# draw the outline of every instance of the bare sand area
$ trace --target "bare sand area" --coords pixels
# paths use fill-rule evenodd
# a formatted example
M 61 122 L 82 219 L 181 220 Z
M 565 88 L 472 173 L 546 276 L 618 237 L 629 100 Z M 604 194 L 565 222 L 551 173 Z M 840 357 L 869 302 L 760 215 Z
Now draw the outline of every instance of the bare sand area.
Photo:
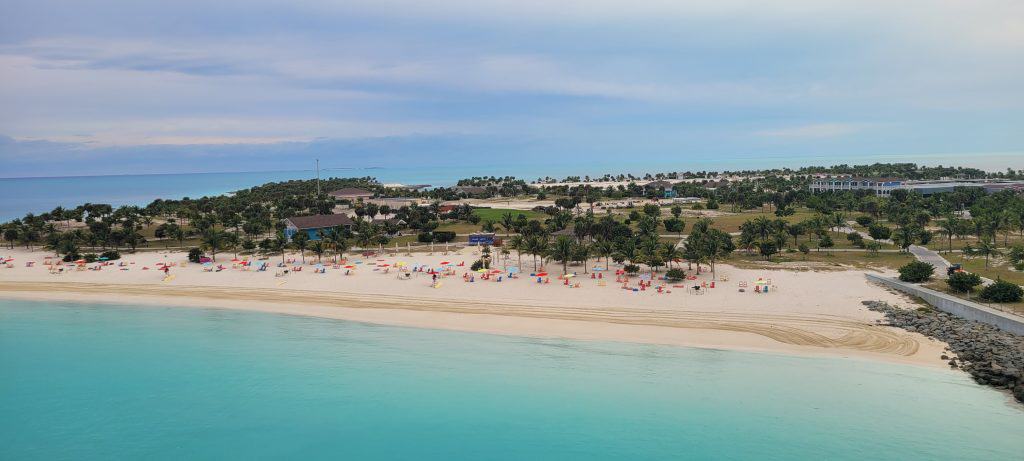
M 226 308 L 340 319 L 381 324 L 511 335 L 618 341 L 808 355 L 841 356 L 940 367 L 944 344 L 918 334 L 874 324 L 881 316 L 862 307 L 861 300 L 879 300 L 915 308 L 911 300 L 870 283 L 860 271 L 814 271 L 746 270 L 719 264 L 715 280 L 710 273 L 690 271 L 694 279 L 675 283 L 654 280 L 649 288 L 639 291 L 639 277 L 631 277 L 625 290 L 617 278 L 614 265 L 595 279 L 580 266 L 570 266 L 568 271 L 577 273 L 569 285 L 556 277 L 563 271 L 556 262 L 547 265 L 549 283 L 537 283 L 531 258 L 524 256 L 518 277 L 508 279 L 508 268 L 519 266 L 515 257 L 493 263 L 502 272 L 485 279 L 468 269 L 477 256 L 471 248 L 448 254 L 349 256 L 345 263 L 336 265 L 323 258 L 323 273 L 316 273 L 316 257 L 306 254 L 306 265 L 297 254 L 286 258 L 299 260 L 278 268 L 280 256 L 246 266 L 231 262 L 232 255 L 218 255 L 218 263 L 209 266 L 187 263 L 184 253 L 153 252 L 128 255 L 111 265 L 88 264 L 81 268 L 65 266 L 58 276 L 45 264 L 48 253 L 6 249 L 0 255 L 14 260 L 0 268 L 0 298 L 128 303 Z M 158 263 L 172 264 L 169 277 L 157 269 Z M 445 268 L 435 285 L 430 268 Z M 769 286 L 768 293 L 754 293 L 758 286 Z M 427 268 L 406 274 L 407 267 Z M 269 267 L 264 272 L 255 269 L 265 262 Z M 589 265 L 605 266 L 603 260 Z

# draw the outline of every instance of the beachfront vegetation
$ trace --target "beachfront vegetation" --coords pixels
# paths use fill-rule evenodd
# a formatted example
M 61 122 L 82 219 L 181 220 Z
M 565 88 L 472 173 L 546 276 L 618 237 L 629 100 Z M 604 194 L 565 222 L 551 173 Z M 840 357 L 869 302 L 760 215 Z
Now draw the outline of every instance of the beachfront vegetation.
M 886 198 L 862 191 L 811 194 L 806 187 L 811 174 L 821 173 L 930 179 L 947 176 L 1016 178 L 1019 172 L 987 173 L 971 168 L 920 167 L 909 163 L 735 172 L 694 172 L 553 179 L 543 177 L 532 183 L 509 177 L 470 177 L 454 186 L 421 190 L 386 188 L 371 178 L 331 178 L 318 182 L 312 180 L 271 183 L 222 196 L 155 201 L 143 207 L 89 204 L 26 216 L 0 225 L 0 235 L 7 246 L 44 247 L 64 257 L 113 250 L 200 248 L 213 259 L 223 252 L 282 253 L 289 249 L 337 260 L 352 249 L 371 250 L 386 245 L 463 243 L 469 233 L 483 230 L 500 234 L 506 250 L 539 265 L 552 258 L 566 270 L 594 259 L 646 266 L 655 271 L 685 262 L 712 265 L 738 250 L 745 258 L 773 264 L 801 260 L 841 261 L 845 264 L 892 265 L 907 258 L 887 255 L 919 244 L 947 252 L 950 259 L 978 265 L 990 276 L 1018 280 L 1024 265 L 1024 198 L 1010 190 L 989 195 L 968 188 L 927 196 L 898 189 Z M 286 238 L 283 233 L 287 217 L 331 213 L 340 204 L 356 219 L 352 228 L 323 229 L 317 239 Z M 363 188 L 378 198 L 404 197 L 422 200 L 421 204 L 397 205 L 381 200 L 338 201 L 325 192 L 342 188 Z M 536 201 L 534 209 L 500 208 L 505 199 Z M 668 195 L 689 198 L 685 205 L 658 200 Z M 491 200 L 468 202 L 464 198 Z
M 920 261 L 915 261 L 905 265 L 899 269 L 899 279 L 902 281 L 912 283 L 922 283 L 930 280 L 934 273 L 934 266 L 928 263 Z
M 971 293 L 975 288 L 983 283 L 981 277 L 976 274 L 964 271 L 956 271 L 949 275 L 946 281 L 949 288 L 956 293 Z
M 997 281 L 983 288 L 979 294 L 980 298 L 985 301 L 997 303 L 1009 303 L 1020 302 L 1024 294 L 1024 290 L 1017 284 L 1002 280 Z

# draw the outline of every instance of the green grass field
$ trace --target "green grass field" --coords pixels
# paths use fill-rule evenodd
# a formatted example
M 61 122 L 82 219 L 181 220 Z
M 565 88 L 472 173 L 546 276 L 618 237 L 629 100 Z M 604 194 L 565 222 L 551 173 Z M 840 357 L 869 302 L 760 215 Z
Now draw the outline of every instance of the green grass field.
M 528 219 L 537 219 L 542 221 L 547 218 L 547 215 L 543 213 L 530 210 L 522 210 L 495 208 L 474 208 L 473 214 L 480 217 L 483 220 L 491 220 L 497 223 L 501 223 L 502 217 L 505 213 L 512 213 L 513 217 L 517 217 L 521 214 L 525 216 Z

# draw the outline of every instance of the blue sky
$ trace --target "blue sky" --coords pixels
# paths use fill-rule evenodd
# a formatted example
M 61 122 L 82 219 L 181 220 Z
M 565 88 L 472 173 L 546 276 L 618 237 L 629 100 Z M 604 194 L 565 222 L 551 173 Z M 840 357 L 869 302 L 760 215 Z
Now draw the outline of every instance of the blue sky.
M 839 163 L 895 154 L 925 162 L 933 158 L 981 159 L 993 152 L 1024 169 L 1024 3 L 1017 0 L 932 1 L 736 0 L 564 0 L 486 0 L 192 1 L 4 0 L 0 6 L 0 177 L 145 172 L 228 171 L 305 167 L 317 156 L 327 166 L 385 166 L 395 164 L 457 164 L 469 161 L 542 164 L 568 161 L 633 164 L 644 161 L 679 164 L 716 158 L 771 159 Z

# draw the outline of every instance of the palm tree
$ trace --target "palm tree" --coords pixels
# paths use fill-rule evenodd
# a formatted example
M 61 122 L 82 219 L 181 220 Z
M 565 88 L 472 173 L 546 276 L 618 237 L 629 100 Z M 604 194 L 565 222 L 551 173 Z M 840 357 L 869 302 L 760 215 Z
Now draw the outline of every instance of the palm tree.
M 831 224 L 836 228 L 836 233 L 842 233 L 842 228 L 847 225 L 846 220 L 846 214 L 839 212 L 837 212 L 832 215 L 832 220 Z
M 273 251 L 277 251 L 281 253 L 282 263 L 286 262 L 285 261 L 285 251 L 287 247 L 288 243 L 288 239 L 283 231 L 279 231 L 271 242 Z
M 794 240 L 794 245 L 799 246 L 798 236 L 806 234 L 806 229 L 803 223 L 794 223 L 786 226 L 786 231 Z
M 511 212 L 507 212 L 502 215 L 501 220 L 502 226 L 506 232 L 506 237 L 510 237 L 510 232 L 514 229 L 516 220 Z
M 317 240 L 313 242 L 311 249 L 317 256 L 317 262 L 320 263 L 321 261 L 321 257 L 325 250 L 326 249 L 323 240 Z
M 996 244 L 987 240 L 981 240 L 974 249 L 974 254 L 982 256 L 985 258 L 985 267 L 989 266 L 990 257 L 998 256 L 1002 254 L 1000 250 L 996 247 Z
M 946 236 L 948 241 L 948 252 L 952 253 L 952 240 L 955 235 L 957 235 L 960 224 L 958 218 L 950 214 L 947 218 L 939 222 L 940 229 L 940 233 Z
M 537 257 L 546 255 L 549 248 L 548 236 L 544 234 L 536 234 L 528 237 L 526 241 L 526 245 L 527 253 L 533 255 L 534 265 L 534 271 L 537 271 Z
M 518 257 L 517 267 L 521 268 L 521 256 L 525 248 L 525 240 L 522 235 L 518 235 L 511 237 L 508 241 L 507 246 L 517 252 L 517 259 Z
M 573 258 L 574 244 L 573 240 L 567 236 L 558 236 L 558 237 L 551 246 L 551 257 L 563 264 L 563 274 L 567 273 L 567 263 Z
M 301 254 L 303 264 L 305 263 L 304 252 L 309 242 L 309 236 L 307 232 L 302 230 L 298 230 L 292 237 L 291 241 L 293 246 L 300 251 L 300 256 Z
M 336 227 L 329 230 L 323 238 L 325 242 L 335 253 L 335 262 L 337 262 L 339 256 L 344 250 L 340 250 L 340 247 L 348 245 L 343 235 L 343 229 L 339 227 Z M 345 250 L 348 250 L 346 246 Z
M 227 239 L 227 234 L 223 231 L 212 228 L 205 229 L 201 235 L 201 245 L 211 252 L 211 257 L 213 261 L 216 261 L 216 253 L 225 246 Z
M 662 252 L 662 256 L 671 270 L 673 262 L 677 259 L 683 259 L 683 251 L 676 244 L 671 242 L 663 243 Z
M 610 265 L 610 256 L 615 252 L 615 247 L 612 241 L 607 239 L 602 238 L 595 241 L 592 247 L 594 254 L 599 257 L 604 257 L 606 261 L 605 270 L 608 270 L 608 266 Z
M 574 243 L 573 256 L 573 260 L 582 263 L 584 267 L 584 273 L 588 273 L 588 261 L 593 252 L 592 246 L 582 241 Z

